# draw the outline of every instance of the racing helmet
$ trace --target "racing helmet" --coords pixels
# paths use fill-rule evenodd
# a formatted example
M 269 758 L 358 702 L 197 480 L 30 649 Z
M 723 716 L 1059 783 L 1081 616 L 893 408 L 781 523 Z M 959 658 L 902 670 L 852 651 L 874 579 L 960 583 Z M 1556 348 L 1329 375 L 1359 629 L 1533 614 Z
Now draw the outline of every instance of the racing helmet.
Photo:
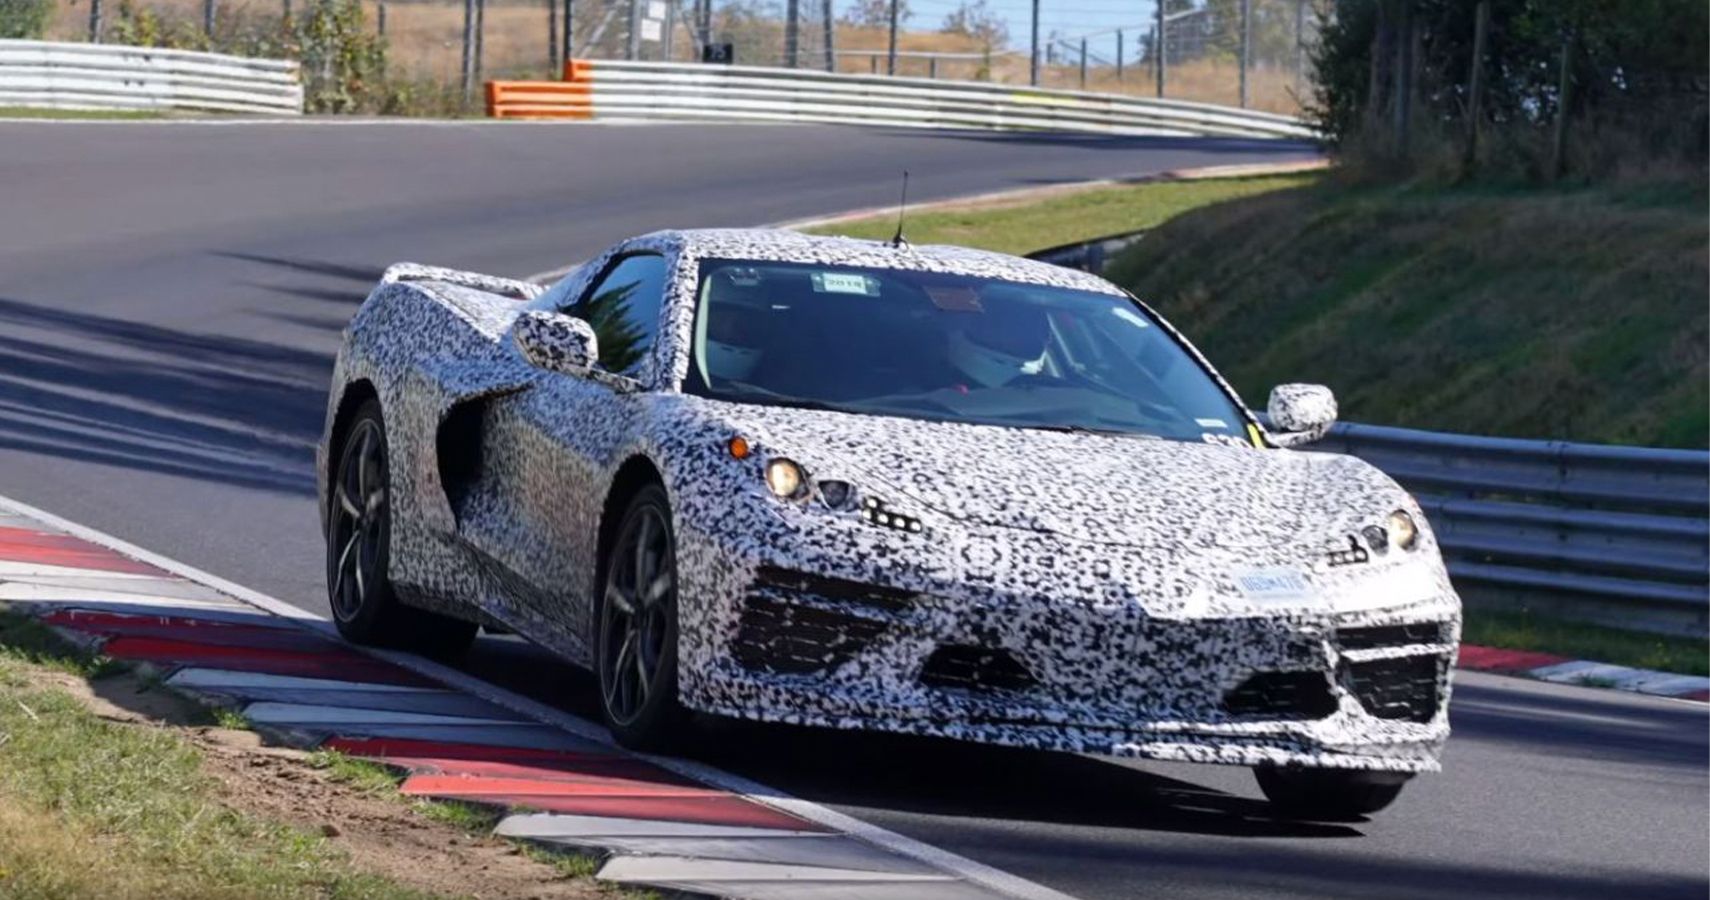
M 952 312 L 948 330 L 947 353 L 949 361 L 975 383 L 985 387 L 999 387 L 1021 376 L 1038 374 L 1043 369 L 1049 335 L 1049 320 L 1044 310 L 1031 304 L 993 299 L 985 301 L 980 310 Z
M 712 377 L 721 379 L 748 380 L 763 358 L 763 325 L 766 313 L 758 307 L 744 303 L 727 301 L 714 306 L 707 318 L 704 347 L 706 368 Z

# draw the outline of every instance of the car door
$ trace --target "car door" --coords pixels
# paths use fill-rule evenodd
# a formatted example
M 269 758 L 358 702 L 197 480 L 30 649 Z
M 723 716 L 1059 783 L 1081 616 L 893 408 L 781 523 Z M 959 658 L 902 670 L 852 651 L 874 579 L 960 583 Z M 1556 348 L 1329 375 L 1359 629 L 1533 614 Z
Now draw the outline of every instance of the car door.
M 650 251 L 635 251 L 615 255 L 579 294 L 554 302 L 553 311 L 581 318 L 592 326 L 598 341 L 598 370 L 586 377 L 544 371 L 530 389 L 499 398 L 491 404 L 484 442 L 490 477 L 500 488 L 507 526 L 501 531 L 464 537 L 520 581 L 510 593 L 528 635 L 578 660 L 585 660 L 599 521 L 609 479 L 634 445 L 645 407 L 669 266 L 666 256 Z

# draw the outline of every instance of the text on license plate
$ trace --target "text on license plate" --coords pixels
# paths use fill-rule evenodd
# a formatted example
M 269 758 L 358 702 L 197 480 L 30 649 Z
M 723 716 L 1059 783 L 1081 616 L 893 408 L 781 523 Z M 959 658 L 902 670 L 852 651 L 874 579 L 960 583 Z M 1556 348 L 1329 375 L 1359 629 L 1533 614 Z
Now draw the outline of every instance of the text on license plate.
M 1264 602 L 1279 602 L 1305 600 L 1312 596 L 1311 586 L 1302 572 L 1291 569 L 1263 569 L 1238 572 L 1235 577 L 1238 588 L 1249 599 Z

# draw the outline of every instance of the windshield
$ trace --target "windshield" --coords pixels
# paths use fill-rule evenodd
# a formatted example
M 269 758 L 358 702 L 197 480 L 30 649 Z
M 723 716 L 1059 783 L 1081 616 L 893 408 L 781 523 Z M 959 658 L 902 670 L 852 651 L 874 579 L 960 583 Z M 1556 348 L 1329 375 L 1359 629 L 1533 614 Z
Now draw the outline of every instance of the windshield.
M 1246 441 L 1245 421 L 1234 403 L 1195 360 L 1136 304 L 1118 295 L 929 272 L 788 263 L 702 259 L 688 391 L 726 400 L 1019 427 L 1135 433 L 1181 440 Z

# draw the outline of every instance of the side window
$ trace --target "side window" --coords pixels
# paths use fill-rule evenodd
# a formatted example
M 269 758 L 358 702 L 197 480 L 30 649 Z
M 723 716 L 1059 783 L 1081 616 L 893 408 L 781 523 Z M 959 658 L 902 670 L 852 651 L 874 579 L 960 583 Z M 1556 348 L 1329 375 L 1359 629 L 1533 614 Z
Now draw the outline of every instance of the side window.
M 622 257 L 591 285 L 580 299 L 561 311 L 587 321 L 597 336 L 600 367 L 613 373 L 637 377 L 654 344 L 658 331 L 667 265 L 663 257 L 649 252 Z

